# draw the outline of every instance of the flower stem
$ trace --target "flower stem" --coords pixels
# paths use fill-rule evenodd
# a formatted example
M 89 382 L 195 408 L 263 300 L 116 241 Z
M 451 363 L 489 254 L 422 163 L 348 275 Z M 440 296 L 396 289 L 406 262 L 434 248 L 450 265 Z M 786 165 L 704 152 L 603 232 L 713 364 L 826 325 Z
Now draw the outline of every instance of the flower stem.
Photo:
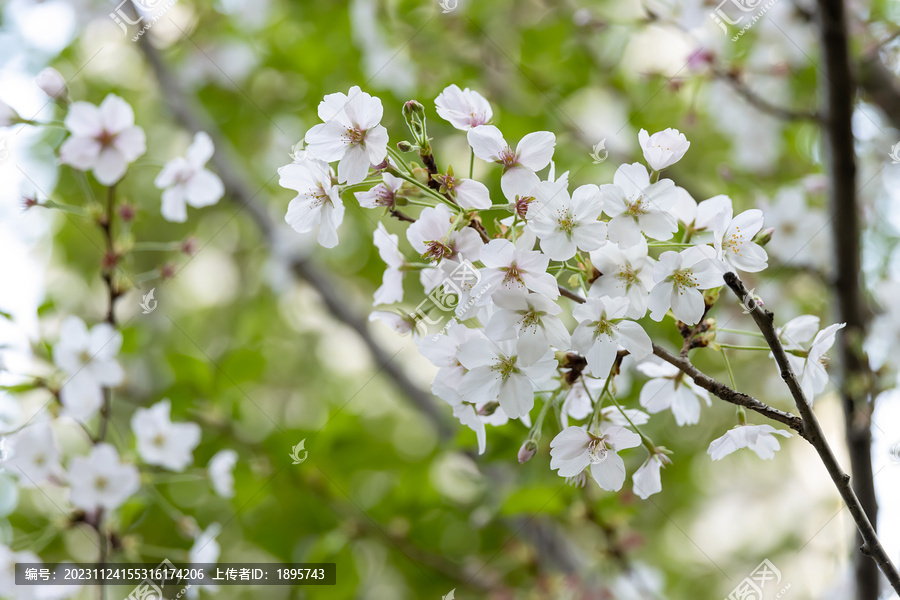
M 726 348 L 740 350 L 768 351 L 770 351 L 770 348 L 765 346 L 748 346 L 725 344 L 721 344 L 717 344 L 722 348 Z

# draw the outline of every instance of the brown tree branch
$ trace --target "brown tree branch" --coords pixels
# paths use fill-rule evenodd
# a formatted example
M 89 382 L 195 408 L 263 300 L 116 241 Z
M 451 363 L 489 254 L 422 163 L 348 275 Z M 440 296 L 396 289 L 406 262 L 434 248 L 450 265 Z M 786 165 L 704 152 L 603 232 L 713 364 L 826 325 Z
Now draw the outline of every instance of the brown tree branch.
M 797 416 L 772 407 L 750 396 L 734 390 L 705 374 L 694 366 L 686 357 L 674 355 L 656 344 L 653 344 L 653 350 L 655 355 L 676 367 L 692 378 L 695 383 L 720 399 L 732 404 L 745 407 L 771 419 L 782 423 L 802 434 L 802 422 Z M 586 302 L 581 297 L 566 288 L 559 286 L 560 294 L 579 303 Z
M 871 523 L 877 523 L 878 508 L 871 456 L 872 375 L 862 347 L 867 325 L 867 316 L 861 291 L 862 279 L 860 268 L 860 220 L 856 197 L 856 167 L 852 121 L 856 83 L 852 75 L 844 0 L 817 0 L 820 37 L 825 75 L 822 81 L 826 112 L 823 125 L 827 141 L 826 145 L 835 269 L 834 288 L 840 321 L 846 322 L 846 328 L 838 338 L 841 370 L 839 384 L 845 418 L 845 429 L 855 494 Z M 857 556 L 856 565 L 856 600 L 876 600 L 879 596 L 879 578 L 874 564 Z M 859 541 L 866 545 L 866 540 L 860 536 Z
M 234 150 L 202 108 L 191 102 L 166 66 L 158 50 L 149 43 L 149 38 L 145 36 L 140 39 L 139 45 L 151 67 L 169 109 L 182 126 L 193 133 L 204 131 L 210 135 L 217 149 L 211 160 L 212 166 L 224 183 L 227 198 L 239 205 L 242 212 L 246 212 L 257 228 L 266 244 L 270 246 L 275 242 L 276 229 L 271 217 L 248 186 L 237 161 L 231 160 Z M 315 289 L 334 318 L 354 330 L 367 347 L 377 367 L 390 377 L 401 392 L 420 410 L 436 429 L 442 439 L 448 439 L 453 435 L 445 417 L 439 409 L 432 395 L 423 390 L 411 380 L 402 367 L 393 360 L 394 356 L 387 352 L 370 334 L 365 320 L 347 305 L 347 298 L 338 291 L 336 286 L 304 256 L 294 255 L 287 258 L 290 269 L 295 276 Z
M 784 120 L 790 121 L 805 120 L 817 122 L 822 118 L 817 112 L 795 110 L 775 105 L 752 90 L 740 77 L 736 72 L 723 70 L 718 68 L 712 68 L 712 75 L 717 79 L 726 83 L 729 87 L 749 104 L 758 110 Z
M 803 422 L 803 437 L 814 447 L 846 505 L 857 527 L 862 543 L 859 551 L 871 557 L 876 568 L 880 568 L 895 590 L 900 592 L 900 575 L 878 538 L 877 533 L 851 483 L 851 477 L 843 472 L 824 434 L 811 405 L 804 396 L 799 381 L 794 373 L 774 326 L 774 315 L 755 302 L 749 301 L 752 297 L 740 279 L 732 272 L 724 274 L 724 281 L 744 305 L 750 310 L 750 314 L 769 345 L 781 374 L 794 400 Z M 875 586 L 876 592 L 878 579 L 876 569 Z M 858 584 L 857 594 L 862 590 Z

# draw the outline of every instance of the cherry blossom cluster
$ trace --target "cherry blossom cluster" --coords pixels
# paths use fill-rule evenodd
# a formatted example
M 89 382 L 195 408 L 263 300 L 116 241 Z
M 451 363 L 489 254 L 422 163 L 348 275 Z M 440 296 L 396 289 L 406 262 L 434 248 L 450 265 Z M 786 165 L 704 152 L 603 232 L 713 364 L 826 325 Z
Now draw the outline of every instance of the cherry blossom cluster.
M 28 389 L 44 387 L 58 399 L 58 409 L 42 411 L 0 440 L 5 454 L 3 470 L 16 478 L 20 487 L 58 486 L 66 490 L 68 505 L 101 531 L 101 521 L 139 491 L 142 485 L 140 468 L 183 472 L 194 464 L 193 453 L 202 438 L 199 424 L 172 421 L 170 400 L 164 398 L 131 412 L 134 448 L 109 444 L 100 432 L 105 432 L 110 411 L 121 412 L 125 406 L 108 406 L 107 393 L 124 384 L 128 376 L 118 357 L 123 338 L 111 319 L 89 327 L 79 316 L 63 317 L 57 341 L 51 343 L 54 373 L 23 386 Z M 59 162 L 78 171 L 91 173 L 98 184 L 108 187 L 111 195 L 130 168 L 146 151 L 146 135 L 136 123 L 133 108 L 123 99 L 110 93 L 98 106 L 82 101 L 70 102 L 63 78 L 51 68 L 38 77 L 38 86 L 67 110 L 64 125 L 69 134 L 59 149 Z M 195 136 L 184 157 L 177 157 L 166 163 L 154 181 L 161 194 L 161 215 L 169 222 L 187 221 L 187 206 L 202 207 L 217 203 L 225 195 L 221 179 L 205 167 L 215 151 L 210 136 L 201 132 Z M 226 498 L 234 497 L 234 468 L 238 458 L 235 450 L 223 449 L 210 460 L 206 474 L 215 493 Z M 217 561 L 218 545 L 209 542 L 217 527 L 214 523 L 204 531 L 197 530 L 192 560 Z M 0 108 L 0 126 L 44 124 L 22 118 L 3 104 Z M 111 271 L 128 248 L 111 238 L 111 256 L 104 257 L 103 268 Z M 25 207 L 65 208 L 50 198 L 44 201 L 34 198 L 25 202 Z M 88 437 L 87 451 L 84 443 L 62 444 L 63 439 L 72 440 L 71 429 Z M 39 562 L 32 553 L 17 553 L 13 559 Z M 125 213 L 114 213 L 103 218 L 125 218 Z M 109 221 L 98 223 L 109 231 Z M 90 215 L 86 210 L 74 214 Z
M 425 107 L 412 100 L 401 110 L 412 138 L 390 145 L 381 101 L 358 88 L 326 96 L 317 109 L 322 122 L 312 127 L 292 154 L 293 162 L 279 169 L 280 185 L 298 193 L 287 209 L 286 220 L 297 232 L 315 236 L 324 248 L 336 247 L 348 200 L 379 215 L 373 241 L 386 265 L 371 317 L 414 337 L 421 353 L 438 368 L 431 391 L 451 406 L 455 418 L 475 432 L 480 453 L 486 449 L 486 425 L 499 426 L 517 418 L 530 430 L 518 456 L 523 463 L 535 454 L 547 414 L 556 413 L 561 429 L 550 443 L 551 469 L 583 486 L 587 471 L 603 490 L 620 491 L 627 476 L 621 452 L 643 445 L 650 455 L 633 475 L 634 492 L 644 498 L 661 490 L 660 469 L 671 461 L 668 450 L 653 443 L 641 430 L 652 414 L 670 410 L 679 426 L 696 424 L 709 395 L 674 366 L 656 360 L 652 341 L 641 322 L 671 319 L 683 330 L 702 333 L 700 346 L 716 347 L 714 320 L 707 318 L 728 271 L 755 273 L 767 268 L 765 245 L 772 237 L 758 208 L 736 214 L 731 199 L 723 194 L 699 202 L 661 173 L 682 159 L 691 143 L 675 129 L 637 136 L 645 161 L 618 166 L 612 182 L 571 186 L 568 172 L 556 176 L 554 133 L 536 131 L 513 143 L 492 123 L 493 107 L 479 92 L 450 85 L 435 100 L 436 114 L 466 135 L 472 157 L 497 166 L 501 198 L 472 176 L 438 168 L 426 127 Z M 779 330 L 810 399 L 825 389 L 824 356 L 841 324 L 818 331 L 818 318 L 803 315 Z M 792 435 L 769 425 L 749 425 L 741 409 L 736 427 L 710 444 L 709 455 L 716 461 L 740 448 L 749 448 L 766 460 L 780 447 L 776 437 Z M 646 379 L 640 392 L 640 410 L 619 405 L 615 382 L 626 356 Z M 404 303 L 404 275 L 416 272 L 425 297 L 413 311 Z M 404 224 L 406 241 L 388 230 L 386 221 Z M 533 416 L 537 397 L 542 397 L 542 408 Z

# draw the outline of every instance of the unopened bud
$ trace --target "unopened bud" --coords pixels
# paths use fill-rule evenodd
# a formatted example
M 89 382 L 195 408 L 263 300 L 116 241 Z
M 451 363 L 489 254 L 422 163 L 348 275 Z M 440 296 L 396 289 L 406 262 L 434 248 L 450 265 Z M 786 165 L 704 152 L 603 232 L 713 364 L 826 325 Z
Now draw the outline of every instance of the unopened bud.
M 166 263 L 161 266 L 159 270 L 161 278 L 164 280 L 172 279 L 176 274 L 176 270 L 174 265 L 170 263 Z
M 52 98 L 57 99 L 65 99 L 67 96 L 67 89 L 65 80 L 57 70 L 51 67 L 47 67 L 38 75 L 35 81 L 38 87 L 45 93 Z
M 403 116 L 408 120 L 416 116 L 423 119 L 425 114 L 424 110 L 424 106 L 416 100 L 410 100 L 405 103 L 403 107 Z
M 0 100 L 0 127 L 6 127 L 18 122 L 20 118 L 17 112 L 11 107 Z
M 104 270 L 109 270 L 113 268 L 117 265 L 119 257 L 113 252 L 108 251 L 104 254 L 102 262 L 102 266 Z
M 775 229 L 773 228 L 768 228 L 761 231 L 754 237 L 752 241 L 760 246 L 764 246 L 770 242 L 773 236 Z
M 536 453 L 538 449 L 538 445 L 534 440 L 529 438 L 529 439 L 525 441 L 518 451 L 518 460 L 520 464 L 523 464 L 531 459 Z
M 194 255 L 197 251 L 198 242 L 196 238 L 192 237 L 188 237 L 181 243 L 180 250 L 184 253 L 190 256 Z
M 129 222 L 133 221 L 136 215 L 137 211 L 135 206 L 128 204 L 124 204 L 119 207 L 118 212 L 120 219 L 125 222 Z
M 413 150 L 413 145 L 409 142 L 404 140 L 397 143 L 398 149 L 402 152 L 409 152 Z

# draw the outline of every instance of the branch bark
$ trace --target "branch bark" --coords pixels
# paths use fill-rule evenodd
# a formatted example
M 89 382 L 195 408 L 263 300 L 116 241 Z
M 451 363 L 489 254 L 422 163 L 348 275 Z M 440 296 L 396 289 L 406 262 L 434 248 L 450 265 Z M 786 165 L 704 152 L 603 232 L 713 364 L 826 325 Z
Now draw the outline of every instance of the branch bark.
M 878 567 L 883 572 L 895 591 L 900 592 L 900 575 L 878 538 L 877 533 L 851 483 L 851 477 L 843 472 L 831 448 L 826 439 L 812 407 L 803 394 L 799 381 L 792 369 L 787 355 L 778 337 L 774 324 L 774 314 L 749 299 L 753 299 L 741 280 L 732 272 L 724 274 L 724 281 L 745 306 L 752 309 L 750 313 L 764 337 L 772 352 L 781 374 L 794 400 L 803 422 L 803 437 L 814 447 L 845 503 L 856 525 L 862 542 L 860 549 L 862 553 L 871 557 L 873 561 L 864 561 L 875 565 L 876 569 L 874 580 L 876 593 L 878 589 Z M 857 594 L 870 588 L 860 586 L 858 579 Z
M 653 351 L 655 355 L 678 368 L 692 379 L 696 384 L 705 389 L 720 399 L 732 404 L 745 407 L 771 419 L 784 424 L 802 435 L 802 422 L 800 418 L 792 414 L 772 407 L 750 396 L 732 389 L 700 371 L 684 356 L 676 356 L 655 343 L 653 343 Z M 559 290 L 561 295 L 579 303 L 585 303 L 584 299 L 566 288 L 559 286 Z
M 726 83 L 736 93 L 757 110 L 787 121 L 795 121 L 802 120 L 818 122 L 822 119 L 819 114 L 814 112 L 794 110 L 776 105 L 759 95 L 748 86 L 736 73 L 713 68 L 712 73 L 714 77 Z
M 861 290 L 862 280 L 860 269 L 860 220 L 856 197 L 856 167 L 852 123 L 855 83 L 851 68 L 847 28 L 847 18 L 843 0 L 817 0 L 820 37 L 824 67 L 823 90 L 826 102 L 824 124 L 827 142 L 828 173 L 835 270 L 834 287 L 840 320 L 847 324 L 838 341 L 841 369 L 839 384 L 845 419 L 845 429 L 855 493 L 870 522 L 877 525 L 877 504 L 871 455 L 872 374 L 868 365 L 868 360 L 861 348 L 867 325 L 867 315 Z M 856 557 L 856 600 L 876 600 L 879 596 L 879 580 L 877 571 L 871 561 Z M 858 540 L 866 544 L 863 537 Z
M 256 226 L 266 245 L 271 247 L 275 241 L 276 228 L 270 216 L 248 186 L 237 163 L 230 158 L 234 154 L 231 146 L 201 108 L 193 104 L 168 69 L 158 51 L 145 36 L 140 39 L 139 45 L 152 69 L 169 109 L 181 125 L 193 133 L 204 131 L 210 135 L 217 149 L 211 160 L 213 167 L 224 183 L 227 197 L 241 207 L 241 211 L 245 211 Z M 453 433 L 431 395 L 412 382 L 401 366 L 393 361 L 393 357 L 368 332 L 366 321 L 347 305 L 346 298 L 342 296 L 333 283 L 303 256 L 295 255 L 288 258 L 290 269 L 295 276 L 315 289 L 334 318 L 352 328 L 367 347 L 376 365 L 392 379 L 399 390 L 420 410 L 436 429 L 441 439 L 449 439 Z

